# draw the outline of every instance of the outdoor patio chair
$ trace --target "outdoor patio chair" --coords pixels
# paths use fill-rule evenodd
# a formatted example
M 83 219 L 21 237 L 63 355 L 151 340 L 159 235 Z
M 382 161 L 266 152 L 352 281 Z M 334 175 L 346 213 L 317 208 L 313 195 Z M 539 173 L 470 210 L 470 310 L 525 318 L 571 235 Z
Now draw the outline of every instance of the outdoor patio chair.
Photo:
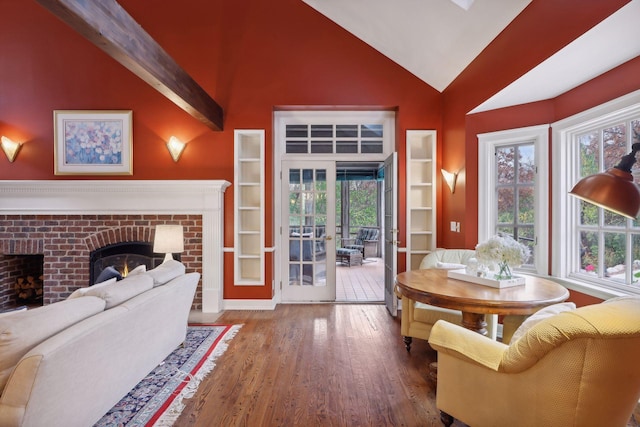
M 378 228 L 368 227 L 361 227 L 358 232 L 355 238 L 344 238 L 342 246 L 346 249 L 356 249 L 361 251 L 363 258 L 374 257 L 378 255 L 378 246 L 380 230 Z

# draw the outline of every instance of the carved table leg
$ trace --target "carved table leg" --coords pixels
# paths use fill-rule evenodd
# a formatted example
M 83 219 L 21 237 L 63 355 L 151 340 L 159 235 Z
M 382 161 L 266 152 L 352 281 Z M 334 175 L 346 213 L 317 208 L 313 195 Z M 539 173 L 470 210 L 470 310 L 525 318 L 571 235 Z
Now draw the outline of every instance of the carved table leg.
M 454 418 L 450 415 L 443 411 L 440 411 L 441 421 L 445 427 L 448 427 L 452 425 L 454 420 Z
M 487 336 L 488 332 L 486 328 L 487 324 L 485 320 L 485 314 L 473 313 L 462 311 L 462 326 L 473 331 L 485 336 Z
M 411 348 L 412 341 L 412 337 L 406 336 L 404 336 L 403 339 L 406 349 L 409 352 Z

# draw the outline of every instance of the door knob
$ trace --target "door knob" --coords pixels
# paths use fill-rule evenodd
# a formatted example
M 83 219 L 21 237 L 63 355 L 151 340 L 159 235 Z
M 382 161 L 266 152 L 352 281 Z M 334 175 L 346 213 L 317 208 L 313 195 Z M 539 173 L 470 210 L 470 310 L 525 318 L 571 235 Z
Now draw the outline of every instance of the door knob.
M 326 236 L 325 239 L 326 240 L 332 240 L 332 236 L 328 235 L 330 236 Z

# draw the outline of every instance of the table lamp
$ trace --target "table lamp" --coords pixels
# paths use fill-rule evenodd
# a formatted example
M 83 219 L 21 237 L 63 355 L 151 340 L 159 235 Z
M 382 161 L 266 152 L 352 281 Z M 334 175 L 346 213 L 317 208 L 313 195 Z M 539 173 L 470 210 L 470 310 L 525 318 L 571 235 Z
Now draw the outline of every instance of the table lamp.
M 164 263 L 165 262 L 173 259 L 172 254 L 175 253 L 180 253 L 184 251 L 184 242 L 183 225 L 156 225 L 154 243 L 153 248 L 153 252 L 158 253 L 165 253 Z

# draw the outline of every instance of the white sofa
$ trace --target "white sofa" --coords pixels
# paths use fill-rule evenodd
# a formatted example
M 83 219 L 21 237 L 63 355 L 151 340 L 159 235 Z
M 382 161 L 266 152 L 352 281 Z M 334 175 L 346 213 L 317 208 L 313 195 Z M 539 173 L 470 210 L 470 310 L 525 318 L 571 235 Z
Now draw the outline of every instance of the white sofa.
M 88 290 L 83 296 L 0 318 L 0 426 L 7 427 L 19 426 L 78 427 L 91 426 L 176 348 L 183 342 L 186 336 L 187 321 L 200 275 L 199 273 L 184 273 L 184 266 L 175 260 L 170 266 L 164 265 L 145 273 L 126 278 L 122 281 Z M 27 348 L 24 355 L 15 355 L 23 341 L 36 341 L 32 348 Z M 11 357 L 19 358 L 15 366 L 11 366 Z M 43 337 L 47 330 L 52 334 L 48 337 Z M 7 349 L 11 356 L 4 357 Z M 10 371 L 8 377 L 1 374 Z M 2 389 L 3 378 L 7 382 Z

